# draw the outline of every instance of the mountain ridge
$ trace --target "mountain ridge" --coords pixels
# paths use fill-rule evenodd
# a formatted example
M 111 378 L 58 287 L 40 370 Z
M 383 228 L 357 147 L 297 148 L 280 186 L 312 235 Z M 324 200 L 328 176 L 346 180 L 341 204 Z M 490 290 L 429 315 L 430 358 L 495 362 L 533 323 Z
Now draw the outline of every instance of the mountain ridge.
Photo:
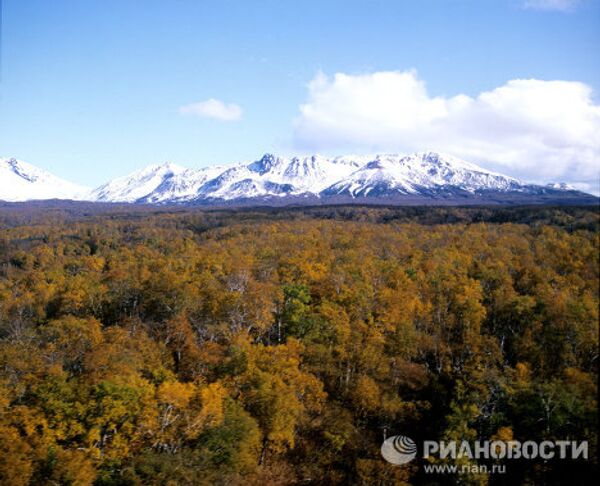
M 267 153 L 256 161 L 192 169 L 186 168 L 169 162 L 151 165 L 129 174 L 111 180 L 94 189 L 88 189 L 58 178 L 43 170 L 13 158 L 0 158 L 0 200 L 11 201 L 46 199 L 66 199 L 121 203 L 205 205 L 250 203 L 279 205 L 287 203 L 298 204 L 319 201 L 373 202 L 379 200 L 394 203 L 468 201 L 508 201 L 512 196 L 520 201 L 542 197 L 546 200 L 578 197 L 583 200 L 598 201 L 597 197 L 578 191 L 563 183 L 552 183 L 545 186 L 525 182 L 481 167 L 453 156 L 431 151 L 425 151 L 407 155 L 393 154 L 357 155 L 330 157 L 316 155 L 285 157 Z

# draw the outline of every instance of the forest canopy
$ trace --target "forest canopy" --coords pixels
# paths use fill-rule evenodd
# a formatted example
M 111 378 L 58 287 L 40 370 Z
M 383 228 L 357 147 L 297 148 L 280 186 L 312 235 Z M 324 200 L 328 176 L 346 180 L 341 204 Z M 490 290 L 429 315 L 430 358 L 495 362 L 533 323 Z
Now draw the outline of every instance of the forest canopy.
M 405 434 L 416 440 L 588 440 L 590 460 L 511 461 L 503 478 L 473 474 L 460 476 L 461 484 L 586 484 L 597 472 L 597 408 L 599 241 L 597 208 L 385 208 L 335 207 L 230 210 L 109 208 L 90 212 L 84 207 L 0 208 L 0 485 L 118 485 L 341 484 L 457 484 L 457 476 L 426 477 L 417 464 L 396 467 L 382 460 L 379 450 L 386 435 Z

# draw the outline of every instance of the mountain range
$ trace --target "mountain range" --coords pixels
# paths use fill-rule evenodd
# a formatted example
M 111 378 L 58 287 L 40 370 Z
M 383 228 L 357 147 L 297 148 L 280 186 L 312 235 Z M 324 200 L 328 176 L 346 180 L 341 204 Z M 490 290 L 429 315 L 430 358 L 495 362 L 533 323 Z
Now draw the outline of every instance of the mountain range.
M 298 157 L 282 157 L 267 153 L 257 161 L 196 169 L 189 169 L 170 163 L 150 166 L 125 176 L 114 179 L 94 189 L 83 187 L 61 179 L 43 170 L 13 158 L 0 158 L 0 200 L 11 201 L 62 199 L 116 203 L 208 205 L 241 204 L 265 204 L 270 205 L 351 202 L 405 204 L 545 203 L 597 203 L 599 198 L 576 190 L 566 184 L 535 185 L 491 171 L 449 155 L 432 152 L 421 152 L 409 155 L 388 154 L 329 157 L 317 155 Z

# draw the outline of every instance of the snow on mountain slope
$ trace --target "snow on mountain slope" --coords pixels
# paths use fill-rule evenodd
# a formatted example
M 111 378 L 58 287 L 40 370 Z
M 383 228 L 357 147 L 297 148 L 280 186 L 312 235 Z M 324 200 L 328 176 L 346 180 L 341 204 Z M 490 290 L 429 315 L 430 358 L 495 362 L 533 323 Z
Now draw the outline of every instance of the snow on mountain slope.
M 128 175 L 114 179 L 92 191 L 92 199 L 98 201 L 121 202 L 135 202 L 154 193 L 162 187 L 168 180 L 185 171 L 184 168 L 171 163 L 152 165 Z
M 339 157 L 331 159 L 317 155 L 290 158 L 278 157 L 267 153 L 263 158 L 249 165 L 250 170 L 260 175 L 261 179 L 278 184 L 288 184 L 294 187 L 293 194 L 310 193 L 317 193 L 337 181 L 348 176 L 364 163 L 351 158 Z
M 265 154 L 260 160 L 247 164 L 239 164 L 229 167 L 220 175 L 203 186 L 199 192 L 199 197 L 227 200 L 271 196 L 299 195 L 308 193 L 316 194 L 336 181 L 347 176 L 360 167 L 359 163 L 353 160 L 342 158 L 330 159 L 316 155 L 304 157 L 287 158 L 275 156 L 271 154 Z
M 61 199 L 84 200 L 88 198 L 90 189 L 64 180 L 32 165 L 13 158 L 0 158 L 0 200 L 7 201 L 20 201 L 54 199 Z
M 354 197 L 379 196 L 397 194 L 428 195 L 451 190 L 458 190 L 473 193 L 486 190 L 503 191 L 517 191 L 526 185 L 515 179 L 492 172 L 452 156 L 431 152 L 422 152 L 404 156 L 391 154 L 387 155 L 378 155 L 347 178 L 339 181 L 326 189 L 323 195 L 346 195 Z
M 165 178 L 153 191 L 144 197 L 138 200 L 138 202 L 149 203 L 176 202 L 183 203 L 197 198 L 201 187 L 208 181 L 216 177 L 226 169 L 222 166 L 215 166 L 199 169 L 185 169 L 170 176 Z
M 362 163 L 352 158 L 341 157 L 330 159 L 316 155 L 312 156 L 287 158 L 266 154 L 259 160 L 249 163 L 242 163 L 199 169 L 186 169 L 170 164 L 150 166 L 142 170 L 106 183 L 93 191 L 93 198 L 100 201 L 153 203 L 170 202 L 187 202 L 204 199 L 211 200 L 229 200 L 276 196 L 296 195 L 308 193 L 315 194 L 358 169 Z

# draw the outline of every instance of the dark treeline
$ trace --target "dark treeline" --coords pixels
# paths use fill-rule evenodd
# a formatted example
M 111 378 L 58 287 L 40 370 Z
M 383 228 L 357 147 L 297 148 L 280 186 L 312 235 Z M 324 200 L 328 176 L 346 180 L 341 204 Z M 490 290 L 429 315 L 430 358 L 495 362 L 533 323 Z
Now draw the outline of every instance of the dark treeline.
M 570 231 L 585 229 L 592 231 L 600 231 L 600 214 L 598 206 L 475 206 L 454 207 L 412 206 L 338 205 L 232 208 L 188 208 L 181 206 L 161 206 L 53 201 L 0 204 L 0 227 L 10 227 L 26 225 L 73 223 L 79 221 L 89 221 L 95 218 L 124 221 L 135 221 L 157 215 L 180 215 L 178 221 L 191 226 L 198 231 L 240 222 L 309 219 L 327 219 L 343 221 L 359 221 L 376 223 L 409 222 L 427 225 L 461 223 L 502 223 L 525 224 L 532 226 L 551 225 L 560 227 Z
M 599 251 L 597 208 L 576 207 L 448 208 L 329 206 L 305 208 L 200 209 L 62 205 L 44 209 L 15 204 L 0 211 L 0 485 L 240 485 L 335 484 L 388 485 L 421 484 L 588 484 L 597 472 L 597 398 Z M 505 475 L 427 475 L 418 461 L 399 468 L 384 462 L 378 451 L 385 435 L 404 434 L 416 440 L 589 440 L 590 460 L 508 461 Z

